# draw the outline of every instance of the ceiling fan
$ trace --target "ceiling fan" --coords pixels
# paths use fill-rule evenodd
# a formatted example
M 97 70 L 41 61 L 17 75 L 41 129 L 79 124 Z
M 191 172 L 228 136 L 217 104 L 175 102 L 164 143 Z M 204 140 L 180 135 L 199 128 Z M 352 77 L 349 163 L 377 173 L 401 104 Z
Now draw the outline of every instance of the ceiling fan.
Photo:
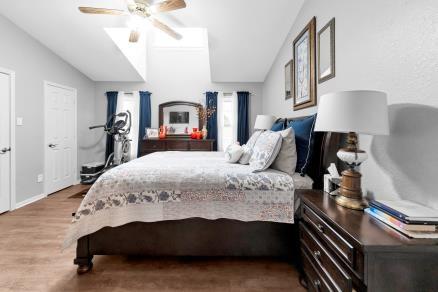
M 186 4 L 184 0 L 166 0 L 155 3 L 151 0 L 125 0 L 127 3 L 127 11 L 123 10 L 91 7 L 79 7 L 79 9 L 82 13 L 91 14 L 123 15 L 132 15 L 141 17 L 147 19 L 157 28 L 168 34 L 170 36 L 176 39 L 180 39 L 183 37 L 165 24 L 154 17 L 156 13 L 166 12 L 175 10 L 185 8 Z M 139 29 L 133 28 L 130 33 L 129 42 L 137 42 L 140 36 Z

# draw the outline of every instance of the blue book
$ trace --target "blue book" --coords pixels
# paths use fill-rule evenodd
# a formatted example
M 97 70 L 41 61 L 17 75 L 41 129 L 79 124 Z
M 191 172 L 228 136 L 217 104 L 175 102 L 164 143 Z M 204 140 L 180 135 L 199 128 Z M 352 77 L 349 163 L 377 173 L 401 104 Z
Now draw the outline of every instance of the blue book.
M 387 201 L 379 200 L 374 200 L 369 203 L 371 207 L 374 207 L 398 219 L 407 224 L 438 224 L 438 210 L 433 209 L 410 201 L 402 200 Z

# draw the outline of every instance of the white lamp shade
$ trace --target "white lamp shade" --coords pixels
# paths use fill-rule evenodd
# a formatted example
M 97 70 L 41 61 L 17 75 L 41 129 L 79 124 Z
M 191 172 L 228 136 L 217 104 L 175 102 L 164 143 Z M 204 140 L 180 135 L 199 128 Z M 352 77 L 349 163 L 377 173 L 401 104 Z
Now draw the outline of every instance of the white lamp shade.
M 258 115 L 255 122 L 254 129 L 259 130 L 264 130 L 271 129 L 271 128 L 274 123 L 276 118 L 274 116 L 268 115 Z
M 326 94 L 320 97 L 317 118 L 315 126 L 315 131 L 332 132 L 339 132 L 344 133 L 353 132 L 372 135 L 389 135 L 389 129 L 387 97 L 385 92 L 361 90 L 359 91 L 345 91 Z

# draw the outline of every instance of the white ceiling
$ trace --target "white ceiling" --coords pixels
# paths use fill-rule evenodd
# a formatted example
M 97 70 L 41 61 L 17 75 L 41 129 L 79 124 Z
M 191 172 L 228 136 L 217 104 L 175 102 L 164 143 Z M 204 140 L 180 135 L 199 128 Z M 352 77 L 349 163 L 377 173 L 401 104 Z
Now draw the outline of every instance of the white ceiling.
M 173 27 L 206 27 L 208 32 L 210 52 L 211 78 L 213 82 L 263 82 L 304 0 L 186 0 L 187 8 L 162 15 L 161 19 Z M 90 6 L 125 9 L 125 0 L 0 0 L 0 12 L 28 33 L 93 80 L 98 81 L 143 81 L 142 76 L 115 44 L 104 28 L 126 26 L 127 18 L 122 16 L 109 16 L 103 15 L 91 17 L 78 12 L 77 6 Z

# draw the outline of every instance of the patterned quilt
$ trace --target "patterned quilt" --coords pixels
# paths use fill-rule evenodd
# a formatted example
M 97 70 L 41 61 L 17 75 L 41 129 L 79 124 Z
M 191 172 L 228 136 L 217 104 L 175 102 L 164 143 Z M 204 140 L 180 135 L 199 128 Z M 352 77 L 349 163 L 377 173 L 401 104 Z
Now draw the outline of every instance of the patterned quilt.
M 86 195 L 77 211 L 64 242 L 64 248 L 69 246 L 81 237 L 92 233 L 106 226 L 114 227 L 137 221 L 148 222 L 183 219 L 197 217 L 208 219 L 224 218 L 245 221 L 267 221 L 287 223 L 294 223 L 294 182 L 291 176 L 279 171 L 269 169 L 262 172 L 253 173 L 249 165 L 225 163 L 224 154 L 219 152 L 158 152 L 134 160 L 109 170 L 99 178 Z

